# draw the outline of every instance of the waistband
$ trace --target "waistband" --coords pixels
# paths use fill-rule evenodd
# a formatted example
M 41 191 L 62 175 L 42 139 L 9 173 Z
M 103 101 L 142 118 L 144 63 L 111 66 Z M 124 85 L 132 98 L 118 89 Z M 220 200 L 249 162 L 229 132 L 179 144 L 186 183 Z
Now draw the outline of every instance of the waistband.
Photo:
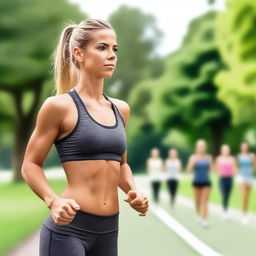
M 119 212 L 109 215 L 99 215 L 80 210 L 77 210 L 75 216 L 72 221 L 68 224 L 64 225 L 56 225 L 50 213 L 49 215 L 44 222 L 44 225 L 50 229 L 54 231 L 63 233 L 73 231 L 71 232 L 78 231 L 83 231 L 100 234 L 105 233 L 106 233 L 118 230 L 119 214 Z

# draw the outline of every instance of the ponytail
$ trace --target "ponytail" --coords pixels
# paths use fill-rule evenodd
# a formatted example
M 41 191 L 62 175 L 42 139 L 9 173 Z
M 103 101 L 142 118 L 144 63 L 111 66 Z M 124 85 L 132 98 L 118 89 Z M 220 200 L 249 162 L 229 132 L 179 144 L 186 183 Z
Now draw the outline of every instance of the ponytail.
M 66 26 L 62 32 L 59 39 L 58 45 L 54 53 L 54 75 L 56 87 L 56 95 L 61 94 L 66 91 L 72 88 L 77 82 L 78 77 L 77 76 L 77 70 L 71 60 L 70 45 L 70 38 L 74 29 L 77 25 L 75 24 L 71 24 L 67 26 Z

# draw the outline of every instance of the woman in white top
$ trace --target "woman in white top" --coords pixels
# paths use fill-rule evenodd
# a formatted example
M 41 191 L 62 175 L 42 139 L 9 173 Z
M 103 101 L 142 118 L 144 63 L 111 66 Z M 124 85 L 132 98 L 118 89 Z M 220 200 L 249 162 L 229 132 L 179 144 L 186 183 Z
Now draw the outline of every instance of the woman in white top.
M 151 186 L 153 193 L 153 198 L 155 203 L 158 203 L 159 201 L 159 193 L 161 185 L 161 183 L 163 179 L 163 161 L 160 156 L 158 148 L 152 148 L 150 153 L 150 157 L 147 161 L 147 171 L 149 175 L 149 178 Z
M 164 169 L 166 173 L 166 181 L 170 197 L 170 202 L 172 207 L 173 207 L 175 200 L 179 183 L 180 173 L 180 172 L 182 168 L 182 164 L 179 158 L 178 157 L 178 153 L 176 149 L 170 149 L 168 153 L 168 158 L 165 160 L 164 165 Z

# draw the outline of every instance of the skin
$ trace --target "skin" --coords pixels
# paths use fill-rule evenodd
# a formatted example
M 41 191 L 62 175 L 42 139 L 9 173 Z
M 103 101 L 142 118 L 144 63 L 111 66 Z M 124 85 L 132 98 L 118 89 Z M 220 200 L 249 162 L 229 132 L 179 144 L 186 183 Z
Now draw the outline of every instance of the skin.
M 232 162 L 234 167 L 233 173 L 234 175 L 237 171 L 237 165 L 235 157 L 230 155 L 230 147 L 227 145 L 222 145 L 220 154 L 216 159 L 215 164 L 215 168 L 214 168 L 219 174 L 219 167 L 220 161 L 222 161 L 228 163 Z
M 220 174 L 220 164 L 221 162 L 228 163 L 232 163 L 233 165 L 233 172 L 232 177 L 237 171 L 237 165 L 235 157 L 230 155 L 230 147 L 227 145 L 222 145 L 220 155 L 217 157 L 214 166 L 215 164 L 215 168 L 214 168 L 217 173 Z M 222 177 L 228 176 L 226 175 L 221 174 Z
M 246 183 L 240 183 L 239 186 L 241 192 L 242 198 L 242 209 L 244 214 L 246 214 L 248 212 L 249 204 L 249 198 L 251 190 L 251 185 L 250 185 Z M 253 160 L 253 163 L 255 167 L 256 162 L 256 158 L 254 154 L 249 152 L 249 147 L 248 143 L 244 142 L 240 144 L 240 153 L 245 156 L 246 156 L 249 154 L 250 154 Z
M 203 219 L 207 220 L 208 218 L 208 204 L 209 196 L 211 189 L 210 187 L 201 187 L 203 188 L 197 187 L 193 187 L 195 199 L 195 205 L 197 213 Z M 196 160 L 197 159 L 201 159 L 207 157 L 209 158 L 210 164 L 210 172 L 212 172 L 213 163 L 212 158 L 211 156 L 207 156 L 206 153 L 206 144 L 203 140 L 199 140 L 196 144 L 196 153 L 190 156 L 186 170 L 187 173 L 191 173 L 193 171 Z
M 69 94 L 66 93 L 48 97 L 42 105 L 38 113 L 35 128 L 28 142 L 25 153 L 21 172 L 24 179 L 35 193 L 43 200 L 51 211 L 53 219 L 57 225 L 65 225 L 72 221 L 78 209 L 100 215 L 110 215 L 119 212 L 118 191 L 119 186 L 126 194 L 125 201 L 135 210 L 139 212 L 139 216 L 146 216 L 148 208 L 148 198 L 136 188 L 132 173 L 127 161 L 127 149 L 124 153 L 120 162 L 112 160 L 94 160 L 72 161 L 62 163 L 67 179 L 67 186 L 61 194 L 57 195 L 49 185 L 42 169 L 43 164 L 53 144 L 55 139 L 59 139 L 64 137 L 72 131 L 75 126 L 78 117 L 76 107 Z M 114 31 L 110 29 L 104 29 L 102 30 L 94 31 L 92 40 L 84 49 L 74 48 L 72 53 L 79 63 L 80 67 L 80 77 L 79 82 L 75 87 L 91 116 L 98 122 L 104 125 L 110 126 L 114 124 L 116 120 L 110 102 L 103 97 L 104 79 L 112 76 L 117 63 L 116 46 L 116 35 Z M 127 127 L 130 114 L 130 109 L 128 104 L 124 101 L 108 97 L 118 108 L 125 122 L 125 127 Z M 113 63 L 114 67 L 105 66 L 103 65 Z
M 164 171 L 167 172 L 167 162 L 168 159 L 172 160 L 177 160 L 179 164 L 179 170 L 180 172 L 182 168 L 182 164 L 179 158 L 178 157 L 178 153 L 176 149 L 170 149 L 168 152 L 168 158 L 166 161 L 165 159 L 164 166 Z
M 150 171 L 150 163 L 151 159 L 158 159 L 160 156 L 159 149 L 157 148 L 152 148 L 150 154 L 150 156 L 147 161 L 146 165 L 146 169 L 149 174 Z M 164 171 L 163 167 L 162 166 L 161 170 Z

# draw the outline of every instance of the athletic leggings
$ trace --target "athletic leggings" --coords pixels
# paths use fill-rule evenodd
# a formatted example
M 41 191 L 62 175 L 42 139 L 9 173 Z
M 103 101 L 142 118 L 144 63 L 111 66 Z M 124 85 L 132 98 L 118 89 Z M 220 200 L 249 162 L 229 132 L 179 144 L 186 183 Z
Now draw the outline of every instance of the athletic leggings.
M 78 210 L 73 220 L 69 224 L 63 225 L 58 225 L 53 221 L 51 213 L 46 219 L 42 225 L 40 230 L 39 253 L 40 256 L 117 256 L 118 254 L 117 250 L 118 240 L 118 224 L 119 212 L 113 215 L 109 215 L 103 216 L 90 213 L 80 210 Z
M 219 184 L 222 196 L 222 203 L 224 210 L 227 210 L 230 196 L 233 185 L 233 181 L 232 177 L 227 177 L 221 176 L 219 180 Z
M 176 195 L 179 183 L 178 180 L 174 179 L 168 179 L 167 181 L 167 185 L 170 197 L 171 205 L 173 205 L 175 200 Z
M 154 180 L 156 181 L 151 181 L 151 184 L 153 192 L 153 198 L 156 203 L 160 202 L 159 201 L 159 194 L 161 183 L 161 181 L 160 181 Z

